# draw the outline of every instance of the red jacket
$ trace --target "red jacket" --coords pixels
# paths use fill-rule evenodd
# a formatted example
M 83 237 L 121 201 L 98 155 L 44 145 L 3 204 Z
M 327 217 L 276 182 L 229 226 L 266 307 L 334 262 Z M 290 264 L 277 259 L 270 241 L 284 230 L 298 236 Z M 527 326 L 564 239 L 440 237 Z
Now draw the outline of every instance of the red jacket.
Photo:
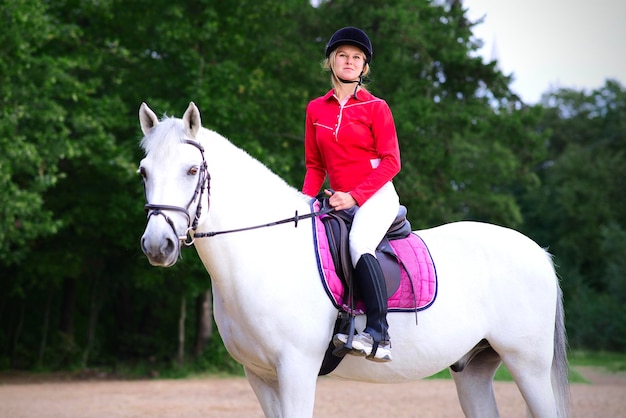
M 390 108 L 385 101 L 364 90 L 360 90 L 357 94 L 358 100 L 351 96 L 342 108 L 332 90 L 325 95 L 309 102 L 306 110 L 305 155 L 306 173 L 302 192 L 312 197 L 317 195 L 321 188 L 327 175 L 332 189 L 350 193 L 360 206 L 379 189 L 400 171 L 400 154 L 395 126 Z

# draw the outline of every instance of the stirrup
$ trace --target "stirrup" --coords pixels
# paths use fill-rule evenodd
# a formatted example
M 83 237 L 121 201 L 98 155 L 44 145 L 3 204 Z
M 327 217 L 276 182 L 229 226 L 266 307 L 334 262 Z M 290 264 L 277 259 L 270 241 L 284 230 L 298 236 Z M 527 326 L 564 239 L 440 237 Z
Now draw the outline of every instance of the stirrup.
M 354 338 L 355 332 L 355 315 L 350 314 L 349 323 L 348 338 L 345 344 L 339 346 L 334 349 L 332 353 L 335 356 L 339 357 L 343 357 L 347 354 L 353 351 L 352 343 Z

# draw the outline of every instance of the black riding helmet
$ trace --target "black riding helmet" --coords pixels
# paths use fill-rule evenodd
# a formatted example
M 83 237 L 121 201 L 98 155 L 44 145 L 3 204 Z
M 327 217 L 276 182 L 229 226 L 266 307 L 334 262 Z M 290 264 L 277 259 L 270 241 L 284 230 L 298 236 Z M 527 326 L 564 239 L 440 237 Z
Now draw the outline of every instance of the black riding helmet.
M 337 48 L 338 46 L 347 44 L 355 46 L 362 49 L 366 57 L 366 63 L 370 63 L 373 54 L 370 39 L 364 31 L 355 27 L 345 27 L 336 31 L 332 36 L 327 44 L 325 53 L 327 58 L 329 57 L 331 52 Z

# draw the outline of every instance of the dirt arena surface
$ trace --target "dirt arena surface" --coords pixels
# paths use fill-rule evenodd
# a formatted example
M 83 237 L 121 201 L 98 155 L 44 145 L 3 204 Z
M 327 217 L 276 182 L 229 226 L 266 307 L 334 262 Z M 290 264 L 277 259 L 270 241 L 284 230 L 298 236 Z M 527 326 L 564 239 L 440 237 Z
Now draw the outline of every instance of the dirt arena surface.
M 55 379 L 34 377 L 0 375 L 0 418 L 57 418 L 68 417 L 91 418 L 143 417 L 158 418 L 181 417 L 262 418 L 263 414 L 251 389 L 244 378 L 211 378 L 176 380 L 146 380 L 140 381 Z M 325 377 L 319 379 L 314 417 L 323 418 L 356 418 L 370 416 L 404 418 L 414 417 L 463 418 L 452 380 L 429 380 L 400 384 L 368 384 Z M 626 417 L 626 375 L 600 373 L 595 370 L 578 368 L 591 384 L 572 384 L 571 389 L 575 418 L 613 418 Z M 525 418 L 525 406 L 515 384 L 507 382 L 495 382 L 495 390 L 501 416 L 509 418 Z M 376 411 L 366 407 L 366 399 L 368 404 L 380 405 L 381 410 Z

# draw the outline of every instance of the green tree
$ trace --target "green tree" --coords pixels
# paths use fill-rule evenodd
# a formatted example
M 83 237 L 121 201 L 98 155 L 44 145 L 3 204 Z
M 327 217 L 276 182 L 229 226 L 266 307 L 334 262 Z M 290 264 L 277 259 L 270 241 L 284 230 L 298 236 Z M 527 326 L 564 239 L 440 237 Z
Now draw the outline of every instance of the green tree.
M 55 31 L 55 22 L 51 21 L 42 2 L 29 2 L 5 0 L 1 3 L 0 15 L 2 30 L 0 34 L 0 97 L 2 101 L 0 121 L 0 222 L 0 262 L 14 264 L 24 260 L 33 241 L 40 237 L 57 232 L 59 225 L 50 211 L 45 209 L 42 194 L 58 181 L 60 175 L 56 162 L 75 151 L 65 123 L 66 113 L 63 104 L 71 100 L 85 88 L 69 75 L 78 63 L 67 60 L 57 60 L 46 51 L 46 46 L 55 41 L 55 34 L 62 31 L 72 36 L 72 29 L 63 25 Z
M 620 241 L 626 222 L 626 200 L 623 180 L 626 175 L 626 122 L 626 92 L 617 81 L 608 80 L 603 87 L 589 92 L 562 89 L 545 95 L 542 101 L 546 109 L 541 125 L 543 130 L 549 134 L 548 157 L 539 171 L 545 186 L 528 195 L 525 205 L 530 233 L 543 245 L 549 246 L 561 268 L 564 291 L 570 303 L 567 304 L 572 344 L 578 346 L 610 349 L 624 349 L 623 331 L 626 318 L 621 307 L 623 300 L 624 267 L 621 261 L 626 255 Z
M 110 45 L 91 38 L 89 17 L 94 21 L 107 14 L 107 2 L 99 8 L 86 2 L 79 8 L 69 2 L 63 3 L 6 1 L 1 4 L 5 53 L 0 58 L 5 116 L 0 123 L 0 138 L 3 148 L 0 164 L 5 182 L 0 192 L 3 210 L 0 246 L 0 264 L 5 266 L 3 288 L 7 295 L 13 295 L 25 309 L 18 309 L 19 315 L 6 321 L 13 325 L 5 337 L 10 340 L 11 362 L 15 363 L 24 344 L 39 347 L 39 362 L 43 359 L 49 337 L 54 337 L 55 322 L 50 319 L 58 305 L 60 341 L 65 354 L 77 354 L 74 336 L 77 299 L 84 299 L 90 329 L 88 333 L 93 335 L 102 292 L 102 283 L 107 283 L 107 266 L 103 254 L 120 256 L 119 241 L 127 242 L 128 206 L 140 208 L 139 197 L 114 191 L 129 188 L 130 178 L 134 178 L 135 164 L 133 156 L 116 145 L 114 131 L 120 127 L 120 119 L 115 116 L 122 106 L 118 97 L 109 89 L 106 71 L 100 70 L 112 53 Z M 26 335 L 22 330 L 43 318 L 43 331 Z M 63 362 L 74 361 L 67 357 Z

